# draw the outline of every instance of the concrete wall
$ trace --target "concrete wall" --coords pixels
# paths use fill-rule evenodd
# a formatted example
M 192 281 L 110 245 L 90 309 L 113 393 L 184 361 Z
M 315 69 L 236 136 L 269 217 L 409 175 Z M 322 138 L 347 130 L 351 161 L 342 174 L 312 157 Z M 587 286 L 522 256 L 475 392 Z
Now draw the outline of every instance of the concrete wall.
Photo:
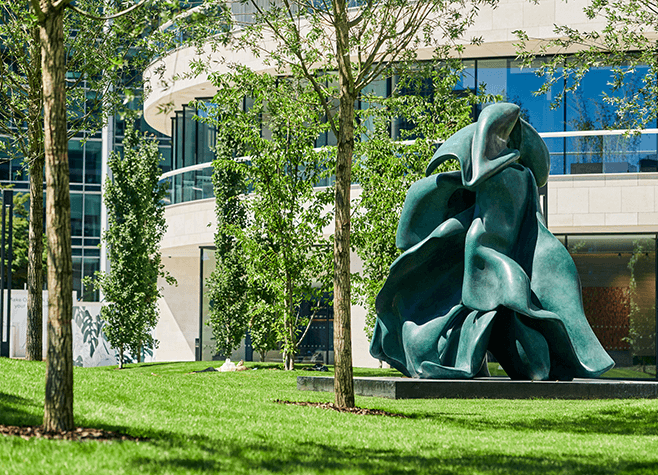
M 553 176 L 549 178 L 548 191 L 549 229 L 554 233 L 583 233 L 608 232 L 613 233 L 658 232 L 658 173 L 624 173 L 622 174 L 602 174 Z

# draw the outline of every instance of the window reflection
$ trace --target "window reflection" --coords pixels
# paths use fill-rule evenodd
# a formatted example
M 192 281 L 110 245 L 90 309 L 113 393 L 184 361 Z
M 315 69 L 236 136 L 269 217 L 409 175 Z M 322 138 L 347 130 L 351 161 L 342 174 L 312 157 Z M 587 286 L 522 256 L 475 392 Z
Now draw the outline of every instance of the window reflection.
M 583 236 L 571 235 L 563 237 L 567 247 L 574 260 L 582 285 L 584 310 L 588 320 L 599 340 L 615 361 L 618 367 L 647 364 L 655 364 L 656 358 L 655 334 L 656 330 L 656 270 L 655 235 L 621 235 Z

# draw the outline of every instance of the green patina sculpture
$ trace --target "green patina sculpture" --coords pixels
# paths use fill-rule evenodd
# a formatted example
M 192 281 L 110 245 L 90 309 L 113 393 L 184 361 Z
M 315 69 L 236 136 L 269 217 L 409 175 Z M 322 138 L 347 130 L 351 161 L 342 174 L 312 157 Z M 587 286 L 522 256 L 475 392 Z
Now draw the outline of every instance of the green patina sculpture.
M 547 230 L 539 208 L 537 187 L 547 183 L 550 159 L 546 145 L 533 128 L 519 117 L 519 106 L 502 102 L 485 108 L 477 121 L 456 133 L 438 149 L 427 168 L 427 177 L 413 184 L 408 193 L 398 227 L 396 245 L 405 251 L 392 265 L 387 280 L 376 301 L 377 320 L 369 352 L 375 357 L 386 362 L 408 376 L 420 378 L 472 378 L 484 371 L 488 349 L 512 379 L 549 380 L 570 380 L 576 377 L 597 377 L 615 365 L 589 326 L 583 311 L 580 281 L 574 263 L 565 247 Z M 429 175 L 447 159 L 458 159 L 462 171 Z

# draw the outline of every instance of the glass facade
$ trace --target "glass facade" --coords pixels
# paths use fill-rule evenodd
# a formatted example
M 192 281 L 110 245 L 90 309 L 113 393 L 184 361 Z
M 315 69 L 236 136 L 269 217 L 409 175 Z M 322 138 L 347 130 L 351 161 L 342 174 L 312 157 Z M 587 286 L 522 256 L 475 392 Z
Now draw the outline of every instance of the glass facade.
M 599 340 L 615 361 L 618 367 L 626 367 L 634 365 L 656 365 L 656 235 L 636 235 L 608 234 L 604 235 L 567 235 L 557 236 L 566 246 L 573 258 L 581 280 L 584 311 Z
M 511 58 L 464 60 L 465 69 L 456 90 L 483 90 L 487 93 L 501 96 L 503 100 L 519 104 L 522 118 L 530 123 L 544 138 L 551 156 L 550 175 L 597 173 L 658 172 L 658 135 L 651 130 L 638 134 L 624 135 L 626 123 L 617 117 L 613 107 L 603 100 L 604 95 L 631 94 L 648 69 L 639 67 L 628 78 L 627 87 L 613 93 L 609 84 L 613 72 L 607 67 L 593 68 L 584 78 L 579 88 L 566 94 L 561 102 L 555 101 L 565 84 L 556 84 L 545 94 L 535 95 L 545 79 L 537 75 L 539 62 L 532 67 L 521 68 L 521 63 Z M 212 188 L 210 184 L 212 151 L 215 141 L 213 129 L 193 118 L 199 111 L 186 105 L 172 119 L 173 155 L 166 170 L 170 187 L 170 204 L 212 197 Z M 395 77 L 372 82 L 364 92 L 383 96 L 390 94 Z M 316 146 L 335 145 L 336 141 L 332 133 L 328 132 L 317 139 Z M 400 137 L 400 131 L 408 126 L 404 120 L 396 120 L 391 126 L 392 137 Z M 359 107 L 368 107 L 367 101 L 361 101 Z M 655 127 L 655 121 L 647 125 L 650 129 Z M 194 171 L 181 169 L 194 167 Z
M 101 217 L 102 195 L 101 183 L 102 169 L 102 142 L 100 133 L 90 133 L 82 131 L 69 140 L 68 148 L 70 179 L 71 223 L 73 278 L 73 288 L 79 300 L 94 301 L 98 299 L 98 292 L 83 285 L 84 277 L 93 275 L 100 267 Z M 29 193 L 29 176 L 27 166 L 18 160 L 0 162 L 0 186 L 12 185 L 15 192 Z M 164 166 L 170 168 L 171 156 L 170 139 L 149 127 L 142 119 L 138 124 L 142 131 L 149 132 L 154 140 L 160 141 L 160 150 L 164 158 Z M 125 124 L 120 120 L 116 120 L 115 134 L 113 138 L 114 149 L 120 152 Z M 142 107 L 137 101 L 133 107 Z

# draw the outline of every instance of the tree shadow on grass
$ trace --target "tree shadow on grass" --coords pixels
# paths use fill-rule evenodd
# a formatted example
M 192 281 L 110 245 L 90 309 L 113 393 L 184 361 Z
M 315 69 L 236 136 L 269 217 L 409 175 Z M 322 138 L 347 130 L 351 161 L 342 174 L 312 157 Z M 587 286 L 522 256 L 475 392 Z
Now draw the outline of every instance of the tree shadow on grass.
M 639 462 L 620 456 L 612 462 L 592 456 L 585 457 L 515 456 L 491 452 L 485 447 L 465 453 L 455 453 L 425 447 L 413 453 L 384 448 L 360 447 L 355 446 L 345 449 L 321 442 L 307 442 L 283 445 L 275 441 L 243 442 L 236 440 L 218 440 L 200 436 L 194 436 L 183 440 L 180 435 L 160 433 L 158 438 L 149 441 L 157 447 L 159 456 L 152 457 L 141 455 L 130 461 L 129 471 L 153 473 L 182 473 L 201 471 L 232 474 L 247 473 L 267 473 L 276 474 L 299 473 L 330 473 L 347 471 L 372 475 L 494 473 L 518 473 L 543 475 L 560 474 L 588 474 L 655 473 L 658 467 L 655 462 Z M 437 447 L 441 436 L 437 434 Z
M 512 429 L 518 431 L 537 431 L 588 434 L 610 434 L 621 435 L 654 436 L 658 435 L 658 413 L 653 406 L 636 407 L 631 411 L 623 406 L 597 410 L 593 408 L 590 413 L 572 416 L 566 415 L 532 418 L 528 416 L 508 420 L 495 418 L 495 414 L 484 415 L 480 414 L 430 413 L 409 415 L 413 419 L 430 419 L 442 423 L 473 430 L 484 431 L 507 429 Z
M 6 425 L 23 426 L 30 426 L 41 425 L 43 422 L 42 409 L 44 404 L 38 404 L 33 400 L 10 394 L 0 392 L 0 424 Z

